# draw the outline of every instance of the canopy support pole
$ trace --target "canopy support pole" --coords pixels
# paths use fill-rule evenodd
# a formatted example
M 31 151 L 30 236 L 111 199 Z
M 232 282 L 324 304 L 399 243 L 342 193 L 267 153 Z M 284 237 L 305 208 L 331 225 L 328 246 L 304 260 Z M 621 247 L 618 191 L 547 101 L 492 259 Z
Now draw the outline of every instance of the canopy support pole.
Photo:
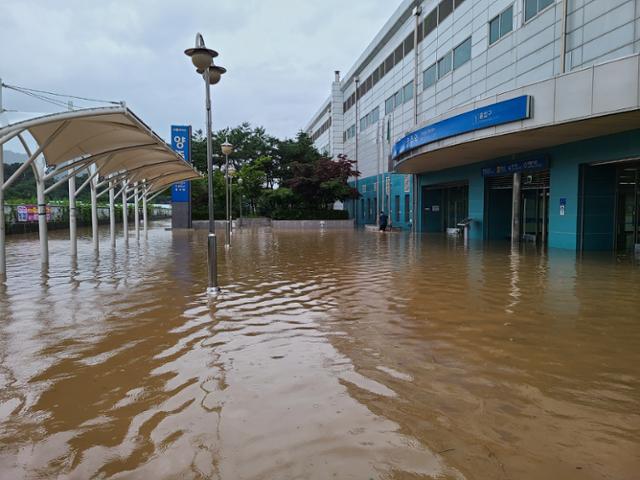
M 113 182 L 109 182 L 109 205 L 110 227 L 110 235 L 111 245 L 114 249 L 116 245 L 116 229 L 115 206 L 115 193 L 114 189 Z
M 139 214 L 139 193 L 138 182 L 134 182 L 134 212 L 135 232 L 136 238 L 139 243 L 140 237 L 140 232 L 139 225 L 140 221 Z
M 97 180 L 98 170 L 94 165 L 91 169 L 93 173 L 90 179 L 91 208 L 91 216 L 92 232 L 93 248 L 95 253 L 98 254 L 99 252 L 99 229 L 98 225 L 97 202 Z
M 122 195 L 123 222 L 123 230 L 124 240 L 125 246 L 128 246 L 128 213 L 127 194 L 126 190 L 127 186 L 127 182 L 123 182 Z
M 76 177 L 73 175 L 68 178 L 69 204 L 69 218 L 70 240 L 71 243 L 70 248 L 71 255 L 74 259 L 77 255 L 77 222 L 76 199 Z
M 3 145 L 0 145 L 0 283 L 3 283 L 6 279 L 6 261 L 5 228 L 4 201 L 4 192 L 2 186 L 4 182 L 4 172 L 3 149 Z
M 147 192 L 145 191 L 142 196 L 143 210 L 143 227 L 145 239 L 148 237 L 148 216 L 147 207 Z
M 37 200 L 38 208 L 38 215 L 39 233 L 41 256 L 41 262 L 43 266 L 48 265 L 49 261 L 48 236 L 45 192 L 44 173 L 44 168 L 36 163 L 34 166 L 34 171 L 36 179 Z

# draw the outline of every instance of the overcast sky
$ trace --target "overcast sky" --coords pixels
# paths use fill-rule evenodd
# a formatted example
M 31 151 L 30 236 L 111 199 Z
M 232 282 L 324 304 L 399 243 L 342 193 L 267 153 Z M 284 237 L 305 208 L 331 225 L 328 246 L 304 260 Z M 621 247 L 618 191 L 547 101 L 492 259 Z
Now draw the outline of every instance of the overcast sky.
M 163 137 L 168 138 L 170 124 L 189 124 L 201 129 L 204 123 L 204 87 L 183 50 L 193 45 L 196 31 L 203 32 L 207 46 L 220 52 L 217 62 L 230 71 L 214 90 L 214 129 L 237 125 L 244 121 L 263 126 L 271 133 L 281 137 L 292 136 L 305 125 L 329 94 L 334 70 L 347 71 L 399 4 L 399 0 L 208 0 L 189 1 L 147 0 L 0 0 L 0 76 L 5 83 L 38 89 L 113 100 L 122 100 Z M 51 111 L 57 108 L 5 90 L 4 99 L 5 108 L 27 111 Z

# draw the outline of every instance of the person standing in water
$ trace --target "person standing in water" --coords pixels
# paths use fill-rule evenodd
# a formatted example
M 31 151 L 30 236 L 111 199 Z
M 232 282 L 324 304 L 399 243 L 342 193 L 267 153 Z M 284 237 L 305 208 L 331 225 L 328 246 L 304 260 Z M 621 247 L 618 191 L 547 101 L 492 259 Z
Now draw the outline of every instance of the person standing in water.
M 380 212 L 379 221 L 379 228 L 381 232 L 386 232 L 386 231 L 388 224 L 388 217 L 383 210 Z

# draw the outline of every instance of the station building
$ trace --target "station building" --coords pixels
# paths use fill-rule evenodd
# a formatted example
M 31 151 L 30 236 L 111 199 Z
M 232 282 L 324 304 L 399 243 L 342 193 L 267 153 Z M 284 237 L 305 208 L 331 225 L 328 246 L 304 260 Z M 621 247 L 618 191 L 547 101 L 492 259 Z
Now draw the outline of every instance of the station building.
M 631 251 L 640 247 L 640 0 L 405 0 L 344 77 L 337 72 L 329 96 L 306 128 L 319 149 L 334 157 L 342 153 L 357 161 L 361 177 L 353 180 L 362 198 L 346 206 L 359 224 L 376 223 L 377 210 L 387 211 L 394 226 L 437 234 L 468 223 L 469 238 L 486 241 L 519 240 L 571 250 Z

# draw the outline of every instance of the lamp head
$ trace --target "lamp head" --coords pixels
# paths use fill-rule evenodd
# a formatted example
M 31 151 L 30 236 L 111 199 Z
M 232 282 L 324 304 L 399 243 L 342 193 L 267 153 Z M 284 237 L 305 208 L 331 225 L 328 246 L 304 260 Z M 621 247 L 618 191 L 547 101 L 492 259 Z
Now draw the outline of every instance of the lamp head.
M 191 58 L 193 64 L 198 72 L 199 73 L 203 73 L 212 63 L 214 58 L 218 56 L 217 52 L 206 47 L 203 37 L 199 32 L 196 37 L 195 47 L 185 50 L 185 54 Z
M 223 67 L 211 64 L 209 68 L 209 81 L 210 85 L 214 85 L 218 83 L 221 79 L 222 75 L 228 71 Z
M 227 141 L 226 141 L 221 145 L 221 149 L 224 155 L 231 155 L 233 152 L 233 145 L 231 144 Z

